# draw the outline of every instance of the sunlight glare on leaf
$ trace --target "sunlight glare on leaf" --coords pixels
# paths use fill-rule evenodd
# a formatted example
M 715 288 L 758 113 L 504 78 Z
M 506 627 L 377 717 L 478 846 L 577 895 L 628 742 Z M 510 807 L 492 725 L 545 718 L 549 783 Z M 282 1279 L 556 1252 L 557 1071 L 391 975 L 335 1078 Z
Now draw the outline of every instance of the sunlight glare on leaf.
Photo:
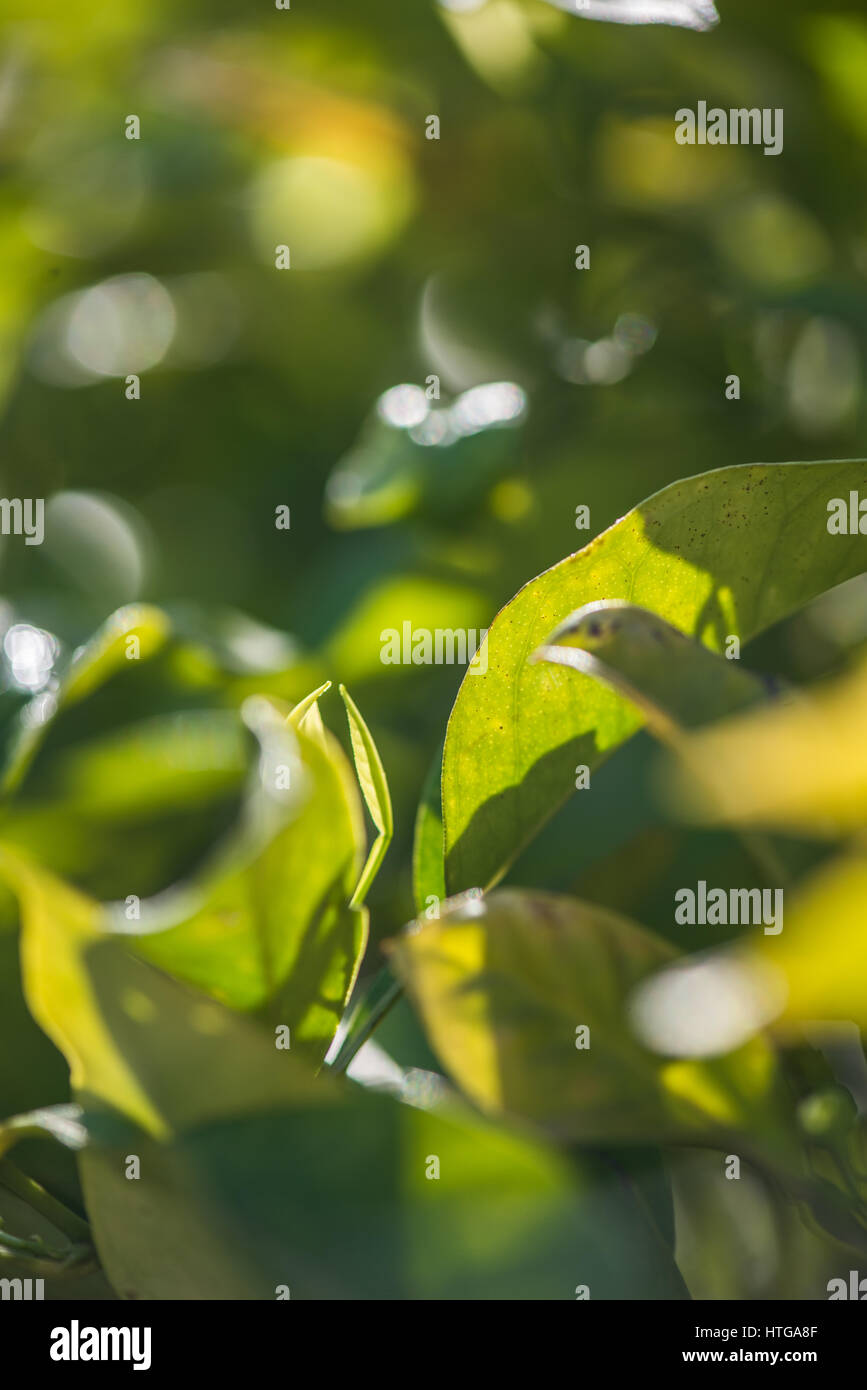
M 8 628 L 3 640 L 3 651 L 7 676 L 11 684 L 21 690 L 34 693 L 44 690 L 51 680 L 53 667 L 59 651 L 59 644 L 51 633 L 27 624 L 17 623 Z
M 652 1052 L 672 1057 L 710 1057 L 727 1053 L 739 1047 L 778 1015 L 785 1001 L 785 989 L 776 974 L 730 956 L 720 955 L 702 960 L 694 959 L 675 965 L 639 985 L 630 1007 L 632 1023 L 639 1038 Z
M 626 24 L 666 24 L 701 31 L 708 30 L 719 22 L 719 14 L 711 0 L 546 0 L 557 8 L 584 18 Z

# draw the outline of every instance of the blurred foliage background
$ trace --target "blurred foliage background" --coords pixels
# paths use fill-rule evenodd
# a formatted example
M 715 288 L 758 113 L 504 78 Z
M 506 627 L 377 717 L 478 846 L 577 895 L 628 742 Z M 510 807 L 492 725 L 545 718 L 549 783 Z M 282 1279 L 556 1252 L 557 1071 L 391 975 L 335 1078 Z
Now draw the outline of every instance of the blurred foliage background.
M 78 807 L 80 838 L 52 845 L 53 866 L 100 898 L 158 891 L 190 869 L 234 815 L 245 760 L 227 746 L 224 775 L 170 817 L 138 800 L 119 730 L 159 711 L 224 706 L 259 688 L 294 702 L 327 677 L 347 682 L 372 727 L 391 781 L 398 835 L 370 899 L 374 942 L 411 917 L 410 848 L 414 810 L 461 677 L 458 669 L 381 665 L 383 628 L 483 627 L 523 582 L 587 541 L 647 494 L 682 476 L 740 462 L 853 456 L 864 452 L 864 340 L 867 321 L 867 21 L 862 3 L 720 1 L 721 24 L 710 33 L 589 23 L 540 0 L 295 0 L 289 12 L 259 4 L 5 0 L 0 38 L 0 481 L 5 496 L 47 498 L 46 543 L 1 542 L 4 710 L 51 688 L 55 671 L 118 605 L 143 598 L 168 609 L 185 641 L 70 714 L 39 753 L 13 833 L 26 843 L 64 803 Z M 670 932 L 670 884 L 597 868 L 581 882 L 582 865 L 628 843 L 631 866 L 667 867 L 670 852 L 641 807 L 642 738 L 607 775 L 596 840 L 562 817 L 513 871 L 514 882 L 574 886 Z M 752 661 L 798 679 L 823 674 L 867 634 L 867 590 L 856 582 L 757 643 Z M 697 104 L 785 109 L 785 153 L 767 158 L 760 147 L 678 147 L 674 111 Z M 76 780 L 73 746 L 102 739 L 113 799 Z M 412 1062 L 432 1063 L 405 1010 L 382 1031 Z M 420 405 L 420 392 L 383 393 L 439 377 L 441 406 Z M 574 529 L 578 505 L 590 506 L 590 533 Z M 276 246 L 290 247 L 291 270 L 275 269 Z M 577 245 L 591 247 L 590 270 L 575 269 Z M 141 376 L 141 399 L 126 398 L 127 375 Z M 724 395 L 730 373 L 741 377 L 741 400 Z M 440 140 L 424 138 L 429 115 L 440 117 Z M 127 116 L 140 118 L 141 139 L 125 138 Z M 276 528 L 277 508 L 291 508 L 291 529 Z M 514 388 L 463 396 L 493 382 Z

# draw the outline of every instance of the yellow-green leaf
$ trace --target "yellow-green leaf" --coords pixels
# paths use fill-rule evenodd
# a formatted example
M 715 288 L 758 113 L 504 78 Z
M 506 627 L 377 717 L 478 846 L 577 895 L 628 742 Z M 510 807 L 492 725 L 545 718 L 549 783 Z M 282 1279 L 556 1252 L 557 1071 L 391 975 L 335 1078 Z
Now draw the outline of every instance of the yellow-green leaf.
M 784 931 L 777 937 L 762 938 L 753 944 L 749 958 L 760 960 L 783 979 L 783 1004 L 780 1023 L 837 1020 L 867 1029 L 867 929 L 864 924 L 867 901 L 867 860 L 856 853 L 833 860 L 802 884 L 786 909 Z
M 94 997 L 91 981 L 83 966 L 83 952 L 102 938 L 102 907 L 4 845 L 0 849 L 0 873 L 18 895 L 21 907 L 21 955 L 25 997 L 33 1016 L 63 1054 L 69 1066 L 71 1089 L 91 1092 L 150 1132 L 162 1133 L 165 1125 L 123 1054 L 115 1046 Z
M 738 1057 L 704 1061 L 669 1061 L 649 1051 L 634 1034 L 628 1004 L 636 986 L 676 958 L 672 947 L 628 920 L 598 907 L 559 896 L 499 889 L 484 899 L 465 897 L 456 901 L 439 921 L 425 922 L 390 944 L 390 956 L 420 1014 L 433 1049 L 465 1093 L 485 1111 L 533 1122 L 548 1132 L 584 1143 L 632 1140 L 655 1142 L 729 1132 L 752 1123 L 774 1144 L 783 1131 L 774 1106 L 775 1071 L 768 1045 L 755 1040 L 764 1065 L 746 1067 Z
M 363 797 L 378 832 L 352 898 L 352 906 L 361 906 L 378 871 L 393 835 L 393 812 L 386 775 L 375 743 L 361 714 L 345 687 L 341 684 L 340 691 L 346 710 L 355 765 Z
M 19 728 L 2 781 L 2 792 L 9 793 L 17 789 L 27 772 L 53 718 L 64 709 L 82 700 L 129 663 L 147 660 L 163 647 L 170 633 L 169 619 L 161 610 L 147 604 L 132 604 L 118 610 L 110 616 L 91 640 L 74 655 L 64 679 L 48 710 L 41 708 L 38 720 L 27 707 L 19 719 Z
M 787 702 L 732 719 L 689 737 L 682 745 L 683 760 L 672 770 L 671 805 L 690 818 L 706 822 L 762 827 L 819 836 L 837 836 L 867 825 L 867 663 L 839 680 Z
M 596 599 L 623 599 L 657 613 L 669 623 L 713 649 L 722 651 L 727 637 L 750 638 L 827 589 L 867 569 L 867 536 L 828 534 L 828 502 L 864 485 L 865 463 L 860 461 L 738 466 L 679 481 L 648 499 L 583 549 L 528 583 L 494 620 L 486 639 L 487 670 L 466 673 L 450 718 L 446 740 L 442 780 L 447 885 L 450 892 L 493 883 L 574 788 L 576 764 L 593 767 L 638 729 L 642 719 L 632 704 L 587 677 L 527 660 L 548 634 L 574 610 Z
M 272 1300 L 282 1284 L 293 1299 L 521 1298 L 527 1294 L 568 1300 L 580 1280 L 598 1297 L 686 1296 L 670 1248 L 660 1238 L 632 1181 L 591 1154 L 566 1159 L 541 1143 L 484 1123 L 453 1102 L 422 1109 L 326 1076 L 310 1077 L 248 1020 L 190 995 L 110 942 L 92 949 L 85 962 L 91 989 L 109 1032 L 164 1122 L 160 1138 L 131 1129 L 83 1096 L 89 1141 L 79 1158 L 92 1230 L 104 1266 L 122 1297 Z M 124 1176 L 129 1153 L 141 1159 L 140 1178 L 132 1183 Z

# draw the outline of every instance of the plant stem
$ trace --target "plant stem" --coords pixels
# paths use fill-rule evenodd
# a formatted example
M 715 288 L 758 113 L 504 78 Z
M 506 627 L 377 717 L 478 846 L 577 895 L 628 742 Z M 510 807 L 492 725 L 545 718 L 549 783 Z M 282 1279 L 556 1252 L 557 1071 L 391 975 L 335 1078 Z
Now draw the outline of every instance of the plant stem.
M 91 1242 L 90 1226 L 85 1221 L 50 1194 L 38 1183 L 20 1170 L 6 1157 L 0 1160 L 0 1183 L 17 1197 L 43 1216 L 74 1243 Z
M 330 1068 L 334 1073 L 344 1073 L 355 1056 L 391 1008 L 403 994 L 403 984 L 392 978 L 388 984 L 383 984 L 383 975 L 391 975 L 387 968 L 373 980 L 368 992 L 353 1011 L 349 1021 L 347 1032 Z M 378 995 L 372 1003 L 371 995 Z

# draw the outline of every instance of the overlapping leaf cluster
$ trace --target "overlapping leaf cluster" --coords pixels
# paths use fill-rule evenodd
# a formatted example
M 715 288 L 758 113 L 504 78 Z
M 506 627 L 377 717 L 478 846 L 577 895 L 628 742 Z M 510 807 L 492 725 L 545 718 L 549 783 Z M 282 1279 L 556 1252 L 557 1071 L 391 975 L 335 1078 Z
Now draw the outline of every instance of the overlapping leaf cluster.
M 736 468 L 687 480 L 649 499 L 589 546 L 528 584 L 490 626 L 486 673 L 467 673 L 418 814 L 415 862 L 419 921 L 388 945 L 388 967 L 357 984 L 367 941 L 366 894 L 394 831 L 385 769 L 359 709 L 342 687 L 356 772 L 319 712 L 328 684 L 294 707 L 226 687 L 222 704 L 196 708 L 190 645 L 157 609 L 122 609 L 74 660 L 53 697 L 24 707 L 9 731 L 0 845 L 7 965 L 19 949 L 21 971 L 4 970 L 0 1179 L 4 1216 L 0 1252 L 10 1267 L 107 1281 L 118 1297 L 541 1297 L 688 1296 L 678 1263 L 667 1162 L 680 1147 L 740 1156 L 825 1238 L 862 1251 L 867 1243 L 867 1143 L 854 1080 L 813 1044 L 812 1024 L 867 1025 L 863 940 L 864 855 L 863 670 L 858 666 L 825 689 L 771 695 L 768 682 L 720 654 L 733 636 L 745 640 L 865 569 L 862 537 L 832 538 L 824 525 L 826 499 L 856 487 L 866 472 L 862 462 Z M 638 1026 L 635 1001 L 695 963 L 695 944 L 637 911 L 631 919 L 603 898 L 519 886 L 532 842 L 572 787 L 576 762 L 596 777 L 623 756 L 642 722 L 666 747 L 655 777 L 676 819 L 722 826 L 767 883 L 786 876 L 786 929 L 777 937 L 748 929 L 700 962 L 705 972 L 735 964 L 744 987 L 773 975 L 779 1005 L 721 1045 L 699 1035 L 667 1049 Z M 405 985 L 442 1074 L 393 1072 L 387 1083 L 344 1072 Z M 75 709 L 106 694 L 131 715 L 97 739 L 75 739 Z M 574 609 L 595 601 L 611 624 L 563 624 Z M 186 870 L 178 876 L 165 825 L 176 824 Z M 100 837 L 128 859 L 107 869 Z M 22 1212 L 37 1212 L 41 1231 L 21 1235 Z M 593 781 L 570 805 L 593 806 Z M 368 853 L 364 805 L 377 834 Z M 142 692 L 160 711 L 141 716 Z M 58 1054 L 69 1066 L 71 1107 Z

